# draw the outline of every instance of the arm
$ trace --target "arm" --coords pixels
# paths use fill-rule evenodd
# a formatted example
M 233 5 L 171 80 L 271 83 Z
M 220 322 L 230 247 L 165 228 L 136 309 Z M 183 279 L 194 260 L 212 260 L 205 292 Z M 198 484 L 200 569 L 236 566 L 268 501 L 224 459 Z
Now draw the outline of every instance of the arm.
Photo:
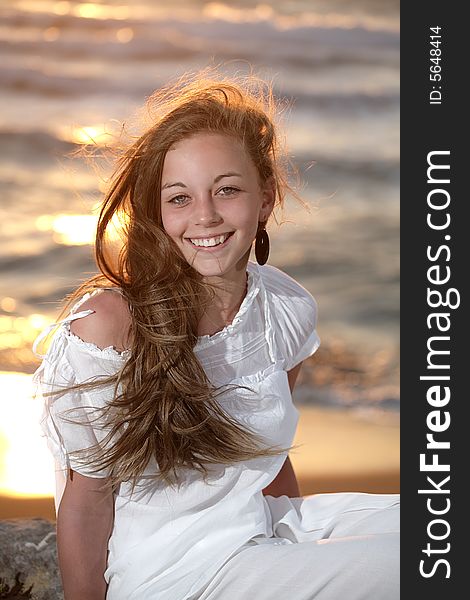
M 107 568 L 108 544 L 114 524 L 114 498 L 112 490 L 99 490 L 106 481 L 105 477 L 89 477 L 70 469 L 57 514 L 57 539 L 58 559 L 64 594 L 64 600 L 106 600 L 107 584 L 103 574 Z M 92 309 L 94 313 L 72 322 L 70 329 L 74 335 L 101 348 L 111 345 L 119 349 L 126 348 L 129 315 L 127 306 L 120 294 L 105 291 L 91 297 L 81 305 L 81 310 Z
M 60 504 L 57 517 L 57 537 L 58 559 L 65 600 L 105 600 L 107 585 L 103 576 L 107 563 L 107 548 L 114 521 L 114 499 L 111 491 L 107 492 L 102 502 L 104 492 L 97 490 L 103 483 L 104 479 L 87 477 L 71 470 L 72 479 L 68 478 Z
M 289 457 L 287 457 L 283 466 L 276 477 L 267 487 L 263 489 L 263 494 L 278 497 L 282 495 L 286 495 L 289 497 L 300 497 L 301 495 L 296 476 Z M 302 364 L 301 362 L 288 372 L 288 378 L 291 394 L 293 390 Z
M 284 495 L 294 498 L 295 497 L 300 497 L 301 495 L 297 480 L 289 457 L 287 457 L 283 466 L 276 477 L 267 487 L 263 489 L 263 495 L 268 495 L 276 497 Z

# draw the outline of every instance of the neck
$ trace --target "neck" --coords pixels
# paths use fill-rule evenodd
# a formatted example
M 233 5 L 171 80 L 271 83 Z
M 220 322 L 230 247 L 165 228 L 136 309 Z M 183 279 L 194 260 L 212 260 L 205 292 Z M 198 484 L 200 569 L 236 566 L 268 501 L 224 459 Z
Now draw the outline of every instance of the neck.
M 212 335 L 223 329 L 226 326 L 232 323 L 242 304 L 248 289 L 248 274 L 245 269 L 242 281 L 223 280 L 223 283 L 214 284 L 215 290 L 215 297 L 205 311 L 199 323 L 198 331 L 198 335 Z

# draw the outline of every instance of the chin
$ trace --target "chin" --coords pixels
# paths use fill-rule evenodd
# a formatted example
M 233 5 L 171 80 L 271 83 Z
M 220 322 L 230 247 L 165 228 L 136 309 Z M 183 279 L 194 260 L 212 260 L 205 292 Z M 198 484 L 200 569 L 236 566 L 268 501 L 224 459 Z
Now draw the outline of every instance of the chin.
M 202 276 L 207 277 L 217 277 L 224 276 L 229 270 L 229 268 L 220 268 L 219 266 L 201 265 L 194 261 L 193 266 Z
M 197 258 L 191 262 L 191 260 L 187 261 L 193 266 L 193 268 L 197 271 L 204 277 L 222 277 L 230 272 L 235 268 L 239 261 L 230 261 L 230 263 L 226 261 L 222 261 L 219 263 L 215 260 L 202 260 Z
M 245 267 L 249 259 L 251 248 L 251 243 L 246 250 L 242 249 L 236 253 L 223 253 L 230 255 L 212 256 L 206 256 L 196 252 L 189 255 L 184 251 L 184 255 L 187 262 L 204 277 L 221 277 L 231 272 L 240 270 Z

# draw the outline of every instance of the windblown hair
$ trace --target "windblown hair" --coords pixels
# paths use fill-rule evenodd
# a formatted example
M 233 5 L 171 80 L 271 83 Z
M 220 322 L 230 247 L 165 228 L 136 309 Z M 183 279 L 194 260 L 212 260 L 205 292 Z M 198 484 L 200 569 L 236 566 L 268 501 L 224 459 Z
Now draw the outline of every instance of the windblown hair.
M 132 481 L 132 490 L 152 457 L 159 467 L 154 477 L 163 479 L 169 486 L 179 482 L 179 468 L 197 469 L 207 480 L 207 464 L 225 464 L 284 453 L 292 449 L 264 445 L 259 437 L 225 412 L 217 399 L 227 389 L 247 386 L 213 386 L 193 350 L 197 340 L 198 325 L 206 305 L 213 296 L 213 290 L 186 260 L 177 245 L 165 231 L 162 224 L 160 189 L 165 155 L 177 142 L 202 131 L 228 135 L 241 142 L 257 168 L 261 184 L 271 178 L 275 189 L 275 208 L 282 207 L 287 192 L 302 201 L 288 183 L 288 172 L 291 164 L 284 154 L 276 132 L 276 115 L 281 112 L 273 97 L 271 86 L 252 76 L 240 78 L 215 77 L 205 72 L 181 78 L 177 83 L 155 92 L 145 104 L 153 123 L 121 155 L 101 207 L 95 239 L 95 260 L 101 273 L 88 279 L 68 297 L 60 318 L 87 292 L 111 285 L 119 287 L 131 308 L 130 357 L 114 376 L 73 386 L 67 389 L 83 389 L 114 384 L 114 397 L 103 410 L 109 432 L 106 443 L 86 450 L 93 469 L 110 469 L 107 485 L 113 486 L 122 481 Z M 116 225 L 121 239 L 116 243 Z

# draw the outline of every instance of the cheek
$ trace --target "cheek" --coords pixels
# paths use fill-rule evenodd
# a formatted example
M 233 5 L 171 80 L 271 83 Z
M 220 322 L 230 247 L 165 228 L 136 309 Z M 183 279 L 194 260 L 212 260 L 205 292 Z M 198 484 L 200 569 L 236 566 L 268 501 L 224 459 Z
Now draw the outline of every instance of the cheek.
M 248 232 L 254 236 L 256 233 L 258 225 L 258 221 L 259 211 L 254 204 L 250 204 L 245 207 L 245 209 L 238 212 L 238 222 L 240 227 L 242 227 L 248 234 Z
M 178 219 L 174 217 L 174 215 L 167 214 L 164 209 L 162 212 L 162 222 L 163 228 L 169 236 L 173 237 L 179 235 L 181 227 L 178 226 Z

